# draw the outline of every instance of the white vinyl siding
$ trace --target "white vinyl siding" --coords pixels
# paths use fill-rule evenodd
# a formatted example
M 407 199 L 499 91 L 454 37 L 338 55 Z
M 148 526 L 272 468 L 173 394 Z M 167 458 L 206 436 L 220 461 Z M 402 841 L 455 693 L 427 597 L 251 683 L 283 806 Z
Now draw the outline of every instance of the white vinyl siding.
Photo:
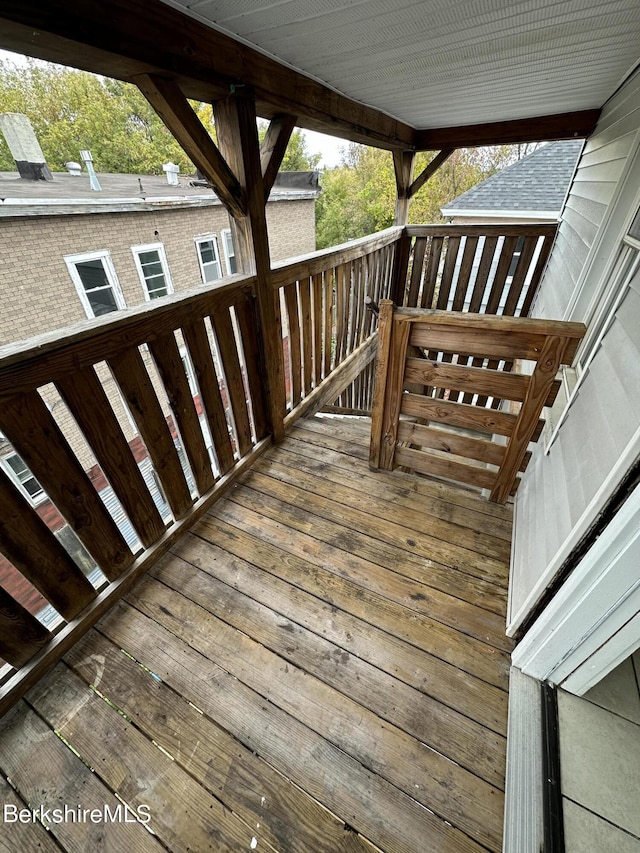
M 223 276 L 216 234 L 199 237 L 195 240 L 203 283 L 207 283 L 217 281 Z
M 623 264 L 622 253 L 636 253 L 628 235 L 640 204 L 640 74 L 636 74 L 604 108 L 597 128 L 585 146 L 547 271 L 533 315 L 586 322 L 588 331 L 577 358 L 579 387 L 566 411 L 558 413 L 562 419 L 546 452 L 542 442 L 537 446 L 516 497 L 508 630 L 512 635 L 594 521 L 640 450 L 640 273 Z
M 108 249 L 96 252 L 67 256 L 64 259 L 87 317 L 96 317 L 127 307 L 125 302 Z
M 174 291 L 170 275 L 163 243 L 157 243 L 132 247 L 132 252 L 145 297 L 147 301 L 164 296 Z

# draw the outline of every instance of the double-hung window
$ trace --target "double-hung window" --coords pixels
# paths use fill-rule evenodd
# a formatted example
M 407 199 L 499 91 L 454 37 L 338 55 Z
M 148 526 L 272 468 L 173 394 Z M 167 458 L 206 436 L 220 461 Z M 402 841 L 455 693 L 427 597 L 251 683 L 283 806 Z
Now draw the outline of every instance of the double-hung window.
M 196 245 L 203 283 L 207 283 L 216 281 L 222 278 L 222 270 L 216 235 L 209 235 L 195 238 Z
M 230 229 L 226 229 L 221 232 L 222 240 L 228 274 L 231 275 L 237 273 L 237 264 L 231 230 Z
M 34 506 L 44 501 L 47 497 L 42 487 L 36 478 L 32 474 L 23 460 L 17 453 L 14 452 L 2 458 L 1 462 L 2 466 L 7 472 L 19 489 Z
M 97 252 L 68 256 L 64 259 L 79 296 L 87 317 L 97 317 L 117 310 L 126 307 L 124 299 L 108 249 Z
M 164 247 L 162 243 L 142 245 L 132 247 L 132 252 L 140 280 L 143 287 L 145 298 L 148 301 L 161 297 L 173 292 L 173 287 L 170 276 Z

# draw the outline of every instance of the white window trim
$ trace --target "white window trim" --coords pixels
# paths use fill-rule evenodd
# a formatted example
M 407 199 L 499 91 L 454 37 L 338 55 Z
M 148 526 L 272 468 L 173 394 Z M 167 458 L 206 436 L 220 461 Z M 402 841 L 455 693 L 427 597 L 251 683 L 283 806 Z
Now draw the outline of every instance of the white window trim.
M 41 489 L 41 493 L 35 497 L 32 496 L 20 481 L 13 468 L 9 465 L 7 460 L 11 457 L 15 456 L 22 460 L 23 464 L 28 468 L 20 455 L 15 451 L 11 451 L 0 458 L 0 465 L 12 482 L 20 492 L 24 496 L 31 506 L 36 507 L 46 501 L 48 497 L 42 486 L 34 475 L 30 472 L 31 477 L 37 482 Z
M 131 247 L 131 249 L 144 294 L 145 301 L 152 301 L 148 288 L 148 284 L 143 271 L 142 264 L 139 257 L 140 253 L 150 251 L 157 251 L 160 261 L 167 288 L 167 295 L 173 293 L 174 289 L 170 274 L 164 246 L 160 241 L 160 243 L 144 244 Z
M 228 276 L 234 274 L 231 269 L 231 258 L 232 256 L 236 261 L 236 267 L 237 265 L 237 256 L 235 250 L 235 246 L 233 246 L 233 239 L 231 229 L 223 229 L 220 233 L 224 256 L 225 256 L 225 264 Z M 227 246 L 227 234 L 234 250 L 233 256 L 229 254 Z
M 224 277 L 224 271 L 222 265 L 218 243 L 218 236 L 215 232 L 209 234 L 201 235 L 195 238 L 194 239 L 198 261 L 200 267 L 202 283 L 207 284 L 215 283 L 215 281 L 221 281 Z M 205 270 L 201 255 L 200 244 L 206 242 L 213 242 L 216 258 L 220 272 L 220 278 L 216 279 L 212 282 L 207 282 L 205 275 Z
M 64 256 L 65 262 L 87 317 L 92 319 L 96 317 L 79 274 L 76 268 L 76 263 L 97 260 L 101 260 L 113 292 L 118 309 L 126 308 L 126 304 L 109 250 L 101 250 L 94 252 Z

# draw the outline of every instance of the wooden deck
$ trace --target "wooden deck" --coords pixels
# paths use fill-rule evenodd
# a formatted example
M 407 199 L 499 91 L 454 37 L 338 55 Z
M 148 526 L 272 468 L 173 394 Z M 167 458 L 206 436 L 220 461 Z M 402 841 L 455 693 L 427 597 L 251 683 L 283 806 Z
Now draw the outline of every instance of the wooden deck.
M 51 822 L 47 833 L 39 823 L 0 823 L 0 851 L 90 851 L 280 851 L 286 853 L 362 853 L 366 851 L 474 853 L 501 850 L 510 643 L 503 635 L 511 522 L 509 508 L 488 504 L 464 490 L 368 469 L 368 423 L 318 418 L 301 422 L 277 448 L 271 448 L 232 491 L 67 656 L 2 722 L 0 730 L 0 785 L 4 804 L 92 809 L 149 806 L 150 822 Z

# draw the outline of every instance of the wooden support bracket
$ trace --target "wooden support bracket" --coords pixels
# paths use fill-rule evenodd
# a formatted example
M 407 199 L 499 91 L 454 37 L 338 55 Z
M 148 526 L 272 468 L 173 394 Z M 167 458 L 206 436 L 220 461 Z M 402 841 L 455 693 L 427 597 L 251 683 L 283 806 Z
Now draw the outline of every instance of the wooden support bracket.
M 214 186 L 217 195 L 233 216 L 242 216 L 246 214 L 247 204 L 243 188 L 175 81 L 155 75 L 140 75 L 135 78 L 135 83 L 187 154 L 198 168 Z
M 447 148 L 440 151 L 429 163 L 416 179 L 409 185 L 408 192 L 409 199 L 413 197 L 454 152 L 455 148 Z
M 296 117 L 291 115 L 277 115 L 271 120 L 266 134 L 260 147 L 261 169 L 263 177 L 264 190 L 266 203 L 277 176 L 279 169 L 281 165 L 296 122 Z

